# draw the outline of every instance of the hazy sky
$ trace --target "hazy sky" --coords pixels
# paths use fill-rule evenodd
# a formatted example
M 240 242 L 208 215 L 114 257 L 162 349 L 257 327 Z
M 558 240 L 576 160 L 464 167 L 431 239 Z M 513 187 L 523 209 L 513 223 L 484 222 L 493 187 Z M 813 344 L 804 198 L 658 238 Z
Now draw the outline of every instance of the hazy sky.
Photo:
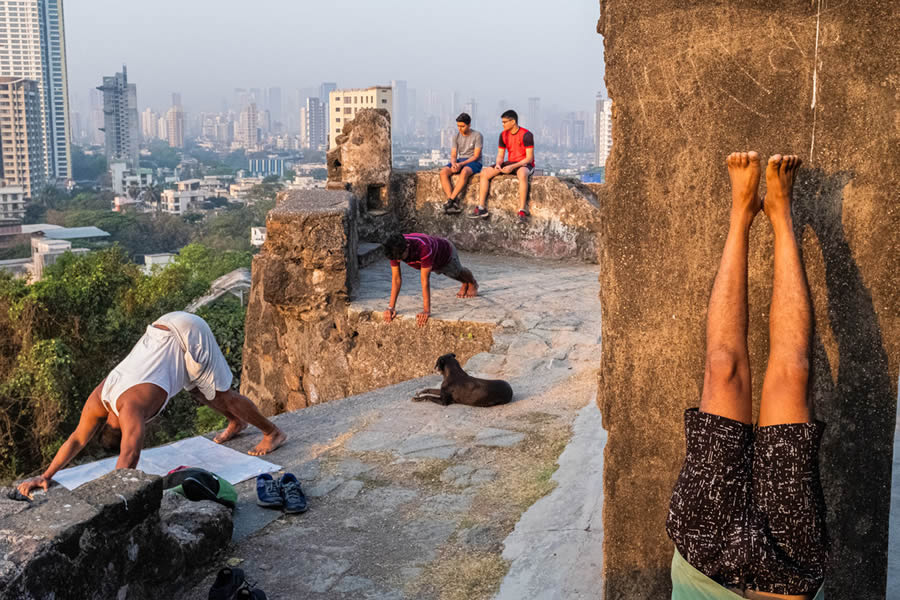
M 469 96 L 479 99 L 480 111 L 493 112 L 499 99 L 506 99 L 523 113 L 527 96 L 540 96 L 543 106 L 593 111 L 595 93 L 603 89 L 603 40 L 595 31 L 599 8 L 597 0 L 455 0 L 448 2 L 425 0 L 65 0 L 65 16 L 69 89 L 76 111 L 87 103 L 89 90 L 127 63 L 129 80 L 137 85 L 139 107 L 168 108 L 172 91 L 180 91 L 187 111 L 220 110 L 223 99 L 231 100 L 234 88 L 281 87 L 285 102 L 296 89 L 334 80 L 341 87 L 365 87 L 404 78 L 417 92 L 420 103 L 428 87 L 442 94 L 458 89 L 464 102 Z

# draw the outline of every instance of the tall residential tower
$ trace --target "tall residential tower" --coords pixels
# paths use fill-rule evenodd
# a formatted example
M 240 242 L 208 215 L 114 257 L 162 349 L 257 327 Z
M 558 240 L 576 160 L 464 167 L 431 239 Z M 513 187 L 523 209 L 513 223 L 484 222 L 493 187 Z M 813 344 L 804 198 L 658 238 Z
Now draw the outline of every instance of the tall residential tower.
M 0 76 L 21 77 L 36 81 L 38 88 L 43 134 L 43 146 L 45 169 L 50 176 L 60 179 L 71 179 L 71 156 L 63 0 L 0 0 Z
M 103 77 L 103 84 L 97 88 L 103 93 L 104 132 L 107 163 L 125 162 L 129 168 L 138 168 L 139 139 L 138 116 L 135 84 L 129 84 L 127 80 L 127 68 L 123 65 L 122 72 Z
M 596 99 L 596 113 L 595 117 L 596 129 L 595 141 L 596 147 L 596 164 L 604 167 L 612 147 L 612 122 L 611 113 L 613 101 L 609 99 L 604 99 L 602 93 L 598 93 Z

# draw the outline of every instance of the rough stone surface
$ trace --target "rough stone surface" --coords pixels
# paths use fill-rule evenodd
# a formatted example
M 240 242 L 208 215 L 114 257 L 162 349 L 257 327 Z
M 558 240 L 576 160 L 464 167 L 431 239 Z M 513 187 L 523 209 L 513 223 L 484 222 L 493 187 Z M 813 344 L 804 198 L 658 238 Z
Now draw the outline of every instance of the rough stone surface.
M 578 181 L 548 176 L 532 176 L 529 198 L 530 219 L 524 227 L 517 219 L 518 183 L 515 176 L 498 176 L 492 181 L 488 198 L 489 219 L 467 219 L 465 214 L 445 215 L 441 206 L 446 202 L 437 172 L 395 173 L 393 186 L 395 210 L 403 230 L 422 232 L 449 238 L 460 250 L 512 254 L 535 257 L 577 259 L 597 263 L 600 207 L 594 193 Z M 463 207 L 470 209 L 477 204 L 480 179 L 473 176 L 462 196 Z
M 732 4 L 703 0 L 683 4 L 602 0 L 598 31 L 604 35 L 607 87 L 613 102 L 613 151 L 606 168 L 607 189 L 600 188 L 603 343 L 599 403 L 609 435 L 604 473 L 605 599 L 667 597 L 672 546 L 663 529 L 669 497 L 684 454 L 682 410 L 698 404 L 703 372 L 705 307 L 725 239 L 730 203 L 724 159 L 731 150 L 757 150 L 764 158 L 777 153 L 797 153 L 804 161 L 795 190 L 795 230 L 800 235 L 815 314 L 813 383 L 817 416 L 828 423 L 821 455 L 833 556 L 826 586 L 827 598 L 884 598 L 892 445 L 900 348 L 900 256 L 897 233 L 900 229 L 900 129 L 897 124 L 900 60 L 896 47 L 900 16 L 895 2 L 834 3 L 799 1 Z M 772 235 L 763 216 L 752 229 L 750 270 L 750 354 L 757 400 L 767 353 L 767 316 L 771 291 Z
M 551 492 L 547 479 L 578 411 L 589 404 L 596 414 L 594 361 L 553 360 L 552 356 L 575 339 L 593 339 L 596 350 L 601 320 L 596 307 L 597 267 L 579 262 L 551 261 L 462 253 L 462 262 L 474 270 L 482 285 L 481 296 L 466 300 L 456 299 L 457 283 L 442 277 L 433 277 L 433 319 L 477 324 L 492 330 L 503 326 L 503 338 L 488 348 L 499 371 L 493 375 L 509 381 L 515 392 L 513 403 L 487 409 L 409 401 L 416 390 L 437 385 L 441 377 L 432 375 L 272 417 L 290 438 L 268 458 L 293 473 L 308 471 L 302 486 L 310 497 L 308 513 L 288 516 L 247 503 L 237 513 L 236 529 L 246 531 L 241 521 L 251 521 L 256 530 L 237 539 L 228 552 L 272 598 L 273 591 L 286 598 L 411 598 L 437 600 L 447 593 L 436 574 L 482 582 L 484 574 L 457 561 L 468 553 L 481 562 L 486 552 L 499 565 L 503 541 L 523 509 L 546 491 L 552 496 L 579 477 L 581 454 L 566 462 L 575 475 L 560 479 L 560 487 Z M 378 311 L 390 287 L 390 272 L 384 262 L 361 270 L 361 295 L 351 302 L 350 313 Z M 519 338 L 536 335 L 538 323 L 554 322 L 554 316 L 572 315 L 575 331 L 547 332 L 545 355 L 527 359 L 506 354 Z M 400 322 L 412 320 L 420 302 L 418 286 L 405 286 L 399 300 Z M 214 568 L 178 597 L 190 600 L 206 598 Z M 479 446 L 475 435 L 488 429 L 489 438 L 526 436 L 510 447 Z M 568 572 L 600 573 L 587 558 L 569 555 Z M 577 521 L 583 510 L 558 509 L 554 527 L 568 530 L 567 515 Z M 256 442 L 256 435 L 242 435 L 225 444 L 244 452 Z M 240 496 L 255 497 L 252 480 L 237 485 Z M 536 565 L 542 559 L 525 549 L 516 558 Z M 405 335 L 407 344 L 426 331 L 412 328 Z M 590 499 L 565 496 L 575 506 L 587 505 Z M 557 549 L 574 536 L 559 532 Z M 496 588 L 503 574 L 496 569 L 491 577 Z M 476 365 L 462 366 L 478 376 Z M 449 450 L 452 454 L 421 455 Z M 588 480 L 599 487 L 596 474 Z M 261 513 L 276 519 L 256 518 Z
M 169 494 L 163 499 L 161 478 L 133 470 L 118 470 L 71 491 L 56 486 L 27 505 L 24 510 L 0 518 L 0 597 L 27 600 L 47 599 L 122 598 L 141 600 L 159 597 L 160 592 L 180 587 L 181 578 L 210 559 L 232 536 L 231 510 L 211 502 L 194 502 Z
M 397 228 L 391 182 L 392 170 L 391 126 L 389 112 L 381 109 L 363 109 L 356 113 L 352 120 L 343 124 L 342 133 L 336 137 L 336 147 L 327 152 L 328 180 L 329 187 L 340 184 L 351 191 L 358 200 L 359 221 L 360 233 L 363 239 L 374 240 Z

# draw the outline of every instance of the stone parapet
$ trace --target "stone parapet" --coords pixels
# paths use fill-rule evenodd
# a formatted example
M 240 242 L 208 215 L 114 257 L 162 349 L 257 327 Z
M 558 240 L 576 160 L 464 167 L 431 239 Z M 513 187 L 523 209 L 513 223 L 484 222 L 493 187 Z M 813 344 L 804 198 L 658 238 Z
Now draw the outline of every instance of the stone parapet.
M 5 492 L 0 503 L 0 597 L 21 600 L 108 598 L 126 598 L 130 600 L 149 600 L 165 596 L 175 590 L 180 579 L 209 560 L 230 541 L 232 530 L 231 510 L 210 501 L 193 502 L 173 494 L 163 494 L 161 478 L 135 470 L 118 470 L 71 491 L 57 486 L 30 503 L 7 500 Z
M 469 219 L 465 214 L 477 205 L 480 183 L 478 176 L 471 177 L 462 195 L 463 214 L 445 215 L 441 206 L 446 202 L 438 171 L 394 173 L 392 187 L 398 218 L 404 232 L 415 231 L 448 238 L 459 248 L 463 250 L 559 259 L 575 259 L 597 263 L 600 205 L 596 194 L 578 181 L 550 176 L 535 176 L 531 178 L 528 205 L 531 216 L 525 225 L 519 222 L 517 216 L 519 185 L 515 175 L 496 176 L 491 182 L 487 205 L 491 216 L 487 219 Z

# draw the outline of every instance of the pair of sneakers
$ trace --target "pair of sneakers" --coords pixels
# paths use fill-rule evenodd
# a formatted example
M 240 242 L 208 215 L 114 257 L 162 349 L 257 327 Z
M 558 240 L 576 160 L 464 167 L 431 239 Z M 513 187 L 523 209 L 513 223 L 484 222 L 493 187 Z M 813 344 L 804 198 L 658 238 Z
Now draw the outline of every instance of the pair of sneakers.
M 256 483 L 258 500 L 257 504 L 264 507 L 273 508 L 282 508 L 286 514 L 297 514 L 305 512 L 308 508 L 306 497 L 302 491 L 300 483 L 292 473 L 285 473 L 279 480 L 275 480 L 269 473 L 258 475 Z
M 448 199 L 446 203 L 442 206 L 445 214 L 458 214 L 462 212 L 462 209 L 458 198 L 454 198 L 452 199 Z
M 223 568 L 219 572 L 214 583 L 209 592 L 208 597 L 209 600 L 267 600 L 267 596 L 264 592 L 245 580 L 245 576 L 243 570 L 235 568 Z

